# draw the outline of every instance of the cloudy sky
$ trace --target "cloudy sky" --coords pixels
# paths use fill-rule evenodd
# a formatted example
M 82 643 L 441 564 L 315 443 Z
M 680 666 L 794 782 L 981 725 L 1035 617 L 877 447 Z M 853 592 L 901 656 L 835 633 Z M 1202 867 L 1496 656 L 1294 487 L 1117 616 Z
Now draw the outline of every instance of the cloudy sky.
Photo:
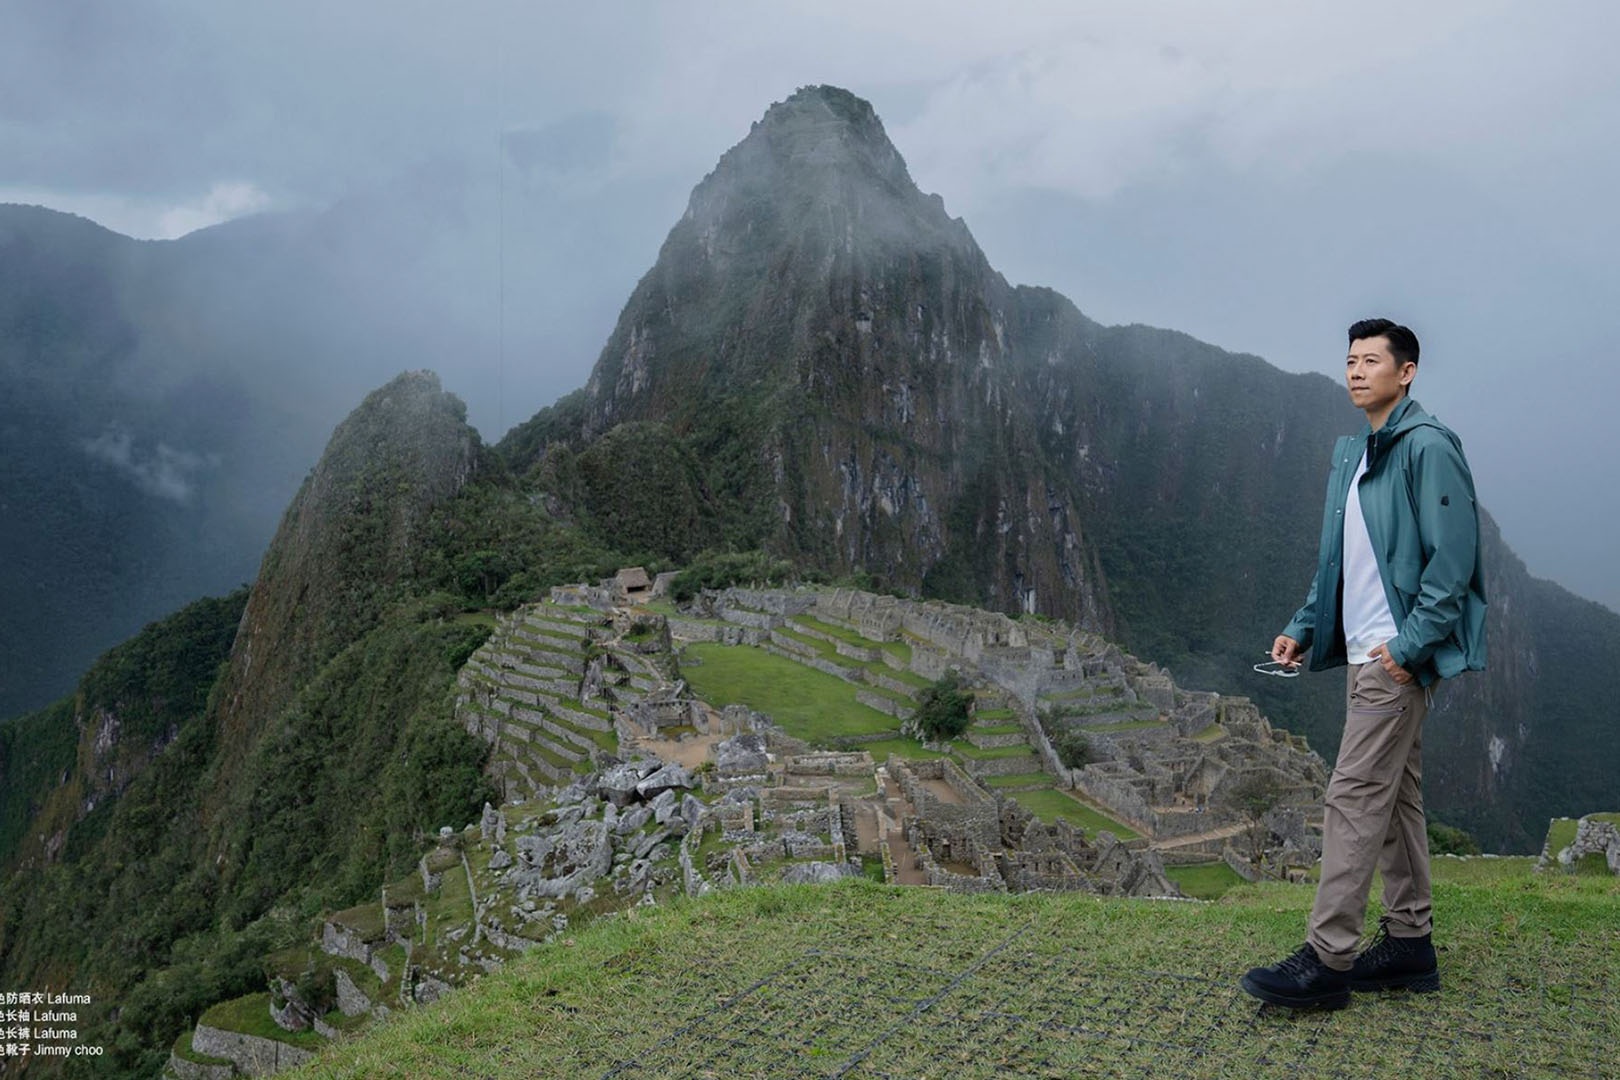
M 1597 0 L 1528 4 L 1474 0 L 1326 5 L 1290 0 L 1080 3 L 626 3 L 602 7 L 517 2 L 6 0 L 0 46 L 0 199 L 72 210 L 134 237 L 169 238 L 244 214 L 372 203 L 408 208 L 398 226 L 418 238 L 411 271 L 443 297 L 446 319 L 479 328 L 467 349 L 438 366 L 490 438 L 582 382 L 634 282 L 650 265 L 693 186 L 769 105 L 805 83 L 837 83 L 872 101 L 922 189 L 940 194 L 1012 282 L 1055 286 L 1097 320 L 1169 326 L 1289 369 L 1339 376 L 1346 323 L 1375 312 L 1411 323 L 1425 343 L 1416 396 L 1463 435 L 1483 498 L 1532 570 L 1620 610 L 1615 409 L 1620 367 L 1610 361 L 1620 283 L 1620 68 L 1609 54 L 1620 35 L 1620 7 Z

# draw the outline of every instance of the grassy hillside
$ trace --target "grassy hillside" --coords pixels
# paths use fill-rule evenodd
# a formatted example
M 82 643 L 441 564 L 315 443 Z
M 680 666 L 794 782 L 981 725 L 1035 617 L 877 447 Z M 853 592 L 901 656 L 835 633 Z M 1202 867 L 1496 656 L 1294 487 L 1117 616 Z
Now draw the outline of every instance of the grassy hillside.
M 1236 977 L 1248 965 L 1273 960 L 1298 945 L 1312 894 L 1309 886 L 1242 887 L 1212 904 L 1120 900 L 1077 895 L 963 896 L 854 881 L 832 887 L 773 887 L 732 891 L 603 920 L 559 946 L 543 949 L 430 1008 L 396 1016 L 367 1037 L 337 1047 L 297 1075 L 310 1077 L 543 1076 L 911 1077 L 1610 1076 L 1620 1024 L 1620 883 L 1612 878 L 1531 873 L 1528 859 L 1442 859 L 1437 862 L 1436 908 L 1444 990 L 1436 995 L 1358 995 L 1347 1012 L 1298 1014 L 1262 1006 L 1237 990 Z

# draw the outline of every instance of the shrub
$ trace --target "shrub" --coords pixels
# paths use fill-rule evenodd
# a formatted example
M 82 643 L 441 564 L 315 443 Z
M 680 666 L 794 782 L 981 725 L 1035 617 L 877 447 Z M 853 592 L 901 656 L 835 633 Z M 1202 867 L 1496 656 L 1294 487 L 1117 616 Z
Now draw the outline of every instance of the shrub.
M 1430 854 L 1477 855 L 1481 853 L 1481 848 L 1473 836 L 1462 829 L 1449 826 L 1431 819 L 1427 823 L 1427 834 Z
M 959 736 L 969 726 L 972 698 L 960 689 L 960 677 L 952 670 L 919 695 L 917 707 L 905 726 L 908 731 L 926 742 L 940 742 Z
M 671 597 L 680 604 L 694 598 L 702 589 L 722 589 L 739 584 L 766 585 L 782 584 L 794 578 L 794 569 L 791 563 L 773 557 L 762 551 L 741 552 L 704 552 L 671 581 Z

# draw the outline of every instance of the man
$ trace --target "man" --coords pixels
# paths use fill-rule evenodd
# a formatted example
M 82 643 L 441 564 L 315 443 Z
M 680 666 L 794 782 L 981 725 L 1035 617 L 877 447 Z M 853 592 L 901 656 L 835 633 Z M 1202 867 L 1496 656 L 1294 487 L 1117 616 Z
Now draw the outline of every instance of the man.
M 1253 968 L 1240 981 L 1245 990 L 1267 1002 L 1288 1006 L 1341 1008 L 1353 991 L 1405 986 L 1415 991 L 1439 990 L 1439 976 L 1431 940 L 1431 899 L 1426 827 L 1421 795 L 1421 728 L 1436 682 L 1485 665 L 1485 609 L 1474 486 L 1459 440 L 1408 395 L 1418 367 L 1419 345 L 1412 331 L 1385 318 L 1352 324 L 1345 376 L 1351 400 L 1368 418 L 1361 435 L 1338 439 L 1327 486 L 1317 570 L 1304 604 L 1272 645 L 1271 658 L 1292 668 L 1308 657 L 1311 671 L 1348 664 L 1346 720 L 1341 745 L 1325 798 L 1321 876 L 1304 946 L 1274 966 Z M 1384 875 L 1383 916 L 1379 933 L 1367 950 L 1356 955 L 1375 866 Z

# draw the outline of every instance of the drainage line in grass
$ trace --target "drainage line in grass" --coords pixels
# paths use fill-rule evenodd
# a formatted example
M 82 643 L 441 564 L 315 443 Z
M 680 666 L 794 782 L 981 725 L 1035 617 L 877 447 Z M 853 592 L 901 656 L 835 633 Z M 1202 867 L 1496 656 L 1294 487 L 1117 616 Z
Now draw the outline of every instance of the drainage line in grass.
M 812 949 L 794 961 L 763 976 L 715 1009 L 706 1011 L 662 1040 L 638 1054 L 617 1064 L 603 1075 L 603 1080 L 608 1080 L 636 1066 L 641 1058 L 655 1050 L 673 1044 L 711 1018 L 730 1011 L 747 998 L 782 975 L 820 956 L 820 950 Z
M 922 1000 L 908 1013 L 875 1038 L 872 1042 L 856 1053 L 837 1071 L 831 1075 L 834 1079 L 846 1076 L 857 1067 L 880 1045 L 898 1031 L 912 1023 L 979 970 L 986 964 L 1027 932 L 1035 923 L 1031 920 L 954 977 L 947 985 L 934 994 Z

